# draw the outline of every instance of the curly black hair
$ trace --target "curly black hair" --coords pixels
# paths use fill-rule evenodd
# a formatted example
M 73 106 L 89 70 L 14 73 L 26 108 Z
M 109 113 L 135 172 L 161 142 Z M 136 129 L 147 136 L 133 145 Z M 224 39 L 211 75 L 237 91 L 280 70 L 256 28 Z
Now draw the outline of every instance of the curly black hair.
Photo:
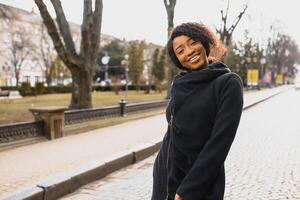
M 200 23 L 183 23 L 175 28 L 172 32 L 168 41 L 167 45 L 168 55 L 176 67 L 177 67 L 183 70 L 186 70 L 186 68 L 182 66 L 177 57 L 175 54 L 173 47 L 173 42 L 174 38 L 179 37 L 177 36 L 185 35 L 191 38 L 195 41 L 201 42 L 206 51 L 206 55 L 209 56 L 211 52 L 211 48 L 212 48 L 217 45 L 218 42 L 216 37 L 213 32 L 210 31 L 204 24 Z

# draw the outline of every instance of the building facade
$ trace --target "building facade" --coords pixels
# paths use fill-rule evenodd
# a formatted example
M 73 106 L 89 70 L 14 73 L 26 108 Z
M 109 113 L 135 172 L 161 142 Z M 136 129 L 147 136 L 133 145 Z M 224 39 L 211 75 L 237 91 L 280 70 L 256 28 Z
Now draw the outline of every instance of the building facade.
M 38 82 L 46 82 L 47 64 L 55 59 L 56 55 L 52 42 L 47 33 L 39 13 L 31 12 L 6 5 L 0 3 L 0 86 L 16 86 L 17 82 L 20 84 L 22 82 L 28 82 L 33 86 Z M 76 49 L 79 51 L 80 47 L 81 32 L 80 25 L 73 23 L 69 23 Z M 101 47 L 118 38 L 104 34 L 101 34 Z M 53 80 L 55 85 L 59 80 Z M 19 74 L 17 79 L 16 74 Z

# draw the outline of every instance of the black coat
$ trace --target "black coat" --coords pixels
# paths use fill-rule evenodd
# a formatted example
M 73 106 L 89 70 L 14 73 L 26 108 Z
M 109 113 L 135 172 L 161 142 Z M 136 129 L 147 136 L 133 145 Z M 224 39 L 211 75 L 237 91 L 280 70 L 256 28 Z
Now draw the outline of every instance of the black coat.
M 240 78 L 237 74 L 233 73 L 222 63 L 213 63 L 208 68 L 198 71 L 188 72 L 177 76 L 173 83 L 171 93 L 171 99 L 167 108 L 166 115 L 169 126 L 162 145 L 155 162 L 154 167 L 153 191 L 152 200 L 158 200 L 171 199 L 173 200 L 176 192 L 185 200 L 219 200 L 224 198 L 225 178 L 224 162 L 234 139 L 241 115 L 243 104 L 243 86 Z

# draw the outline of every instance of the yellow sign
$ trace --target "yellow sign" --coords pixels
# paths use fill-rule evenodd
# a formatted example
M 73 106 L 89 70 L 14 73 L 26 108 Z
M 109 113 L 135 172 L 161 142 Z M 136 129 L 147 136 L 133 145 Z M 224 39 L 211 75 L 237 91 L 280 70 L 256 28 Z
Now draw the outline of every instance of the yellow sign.
M 282 74 L 278 74 L 276 77 L 276 84 L 283 84 L 283 75 Z
M 258 85 L 259 76 L 259 72 L 258 69 L 248 69 L 247 74 L 247 85 L 256 86 Z
M 4 79 L 0 79 L 0 86 L 6 86 L 5 82 L 6 84 L 6 80 Z

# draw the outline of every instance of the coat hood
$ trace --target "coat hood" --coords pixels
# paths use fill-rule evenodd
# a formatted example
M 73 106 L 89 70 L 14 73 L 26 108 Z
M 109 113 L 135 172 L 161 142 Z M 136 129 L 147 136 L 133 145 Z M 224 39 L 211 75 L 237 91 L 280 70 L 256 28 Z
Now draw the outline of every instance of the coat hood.
M 229 68 L 223 63 L 221 62 L 217 62 L 215 63 L 209 64 L 207 68 L 197 71 L 183 72 L 174 78 L 172 89 L 171 91 L 171 95 L 174 100 L 175 97 L 176 101 L 176 104 L 181 103 L 183 102 L 186 97 L 193 93 L 195 90 L 199 89 L 199 85 L 206 82 L 210 82 L 222 75 L 230 72 Z
M 181 87 L 189 89 L 190 88 L 191 89 L 196 86 L 202 82 L 212 81 L 213 80 L 223 74 L 231 72 L 230 71 L 230 70 L 224 63 L 220 62 L 216 62 L 216 63 L 209 64 L 207 68 L 197 71 L 183 72 L 176 76 L 174 80 L 173 85 L 176 89 L 180 89 Z

